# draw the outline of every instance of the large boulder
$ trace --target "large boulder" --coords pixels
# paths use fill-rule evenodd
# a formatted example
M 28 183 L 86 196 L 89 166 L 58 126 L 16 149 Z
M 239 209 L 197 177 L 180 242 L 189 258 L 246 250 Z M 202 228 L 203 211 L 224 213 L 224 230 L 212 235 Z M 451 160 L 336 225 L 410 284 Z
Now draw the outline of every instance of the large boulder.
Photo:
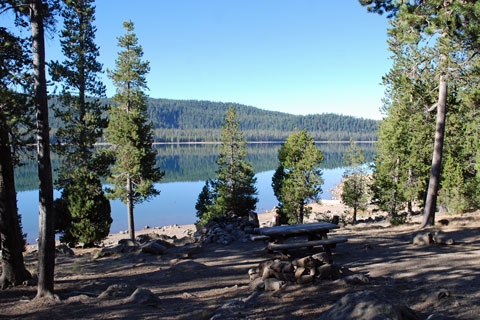
M 322 314 L 319 320 L 388 320 L 421 320 L 414 311 L 405 306 L 395 305 L 389 303 L 384 300 L 371 291 L 364 291 L 362 292 L 350 293 L 341 298 L 341 299 L 328 310 Z

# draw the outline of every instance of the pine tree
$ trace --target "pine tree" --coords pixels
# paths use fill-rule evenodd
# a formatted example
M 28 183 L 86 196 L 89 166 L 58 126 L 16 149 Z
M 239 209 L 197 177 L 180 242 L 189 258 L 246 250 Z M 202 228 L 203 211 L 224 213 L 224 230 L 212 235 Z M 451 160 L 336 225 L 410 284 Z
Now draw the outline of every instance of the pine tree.
M 213 204 L 207 207 L 208 212 L 204 213 L 200 222 L 202 224 L 208 222 L 210 219 L 221 216 L 238 216 L 243 217 L 248 216 L 250 212 L 254 211 L 258 200 L 255 196 L 257 192 L 255 185 L 256 180 L 251 164 L 245 160 L 247 156 L 246 146 L 246 142 L 238 128 L 239 124 L 237 117 L 237 110 L 231 105 L 225 117 L 225 122 L 222 127 L 222 141 L 220 155 L 217 161 L 218 169 L 216 174 L 216 178 L 213 183 L 214 188 L 213 195 Z
M 61 39 L 62 51 L 66 59 L 63 63 L 53 62 L 50 67 L 52 78 L 62 84 L 62 91 L 59 99 L 61 106 L 55 106 L 55 116 L 63 121 L 64 126 L 59 128 L 56 135 L 58 141 L 54 148 L 62 158 L 62 164 L 59 170 L 59 179 L 56 184 L 58 188 L 63 190 L 61 198 L 54 201 L 57 208 L 56 219 L 62 221 L 62 226 L 57 225 L 57 230 L 63 233 L 62 240 L 72 245 L 82 242 L 87 245 L 91 245 L 104 239 L 108 234 L 112 220 L 110 214 L 110 206 L 102 190 L 102 184 L 99 178 L 107 175 L 110 160 L 105 153 L 95 153 L 94 145 L 101 136 L 108 122 L 101 116 L 108 108 L 100 103 L 99 98 L 105 96 L 105 87 L 97 77 L 102 71 L 102 66 L 97 60 L 99 53 L 98 46 L 94 43 L 96 30 L 93 24 L 95 17 L 95 8 L 92 4 L 94 0 L 65 0 L 62 15 L 64 19 L 64 28 L 61 33 Z
M 31 276 L 24 266 L 23 254 L 25 243 L 22 232 L 20 216 L 17 207 L 14 172 L 14 167 L 19 164 L 19 152 L 33 142 L 29 133 L 33 127 L 33 109 L 28 94 L 15 92 L 22 89 L 26 91 L 31 90 L 31 78 L 27 71 L 31 61 L 28 56 L 26 41 L 15 36 L 0 26 L 0 143 L 0 242 L 2 269 L 0 280 L 0 288 L 4 289 L 10 285 L 18 285 Z
M 344 163 L 347 167 L 344 176 L 342 193 L 341 194 L 342 202 L 349 207 L 353 208 L 353 223 L 356 223 L 357 211 L 360 210 L 365 210 L 368 204 L 367 189 L 367 183 L 366 172 L 364 167 L 365 159 L 362 151 L 355 142 L 351 138 L 350 144 L 347 148 L 344 157 Z
M 316 148 L 312 137 L 307 134 L 306 129 L 298 132 L 291 134 L 286 141 L 281 147 L 278 154 L 279 165 L 272 179 L 272 186 L 279 203 L 277 211 L 281 223 L 287 222 L 293 224 L 303 223 L 305 217 L 307 219 L 312 209 L 306 206 L 310 200 L 318 201 L 322 191 L 321 186 L 323 184 L 322 173 L 319 166 L 323 159 L 323 155 L 320 150 Z
M 146 113 L 146 96 L 143 90 L 147 89 L 146 76 L 149 70 L 149 63 L 142 61 L 143 51 L 134 32 L 134 24 L 129 21 L 122 24 L 126 30 L 125 36 L 119 38 L 119 47 L 123 49 L 119 54 L 115 70 L 107 72 L 117 89 L 114 99 L 117 105 L 109 109 L 110 121 L 106 133 L 106 141 L 110 143 L 116 159 L 115 164 L 112 168 L 112 176 L 107 180 L 114 187 L 107 190 L 111 199 L 120 199 L 126 204 L 129 224 L 129 234 L 131 239 L 135 240 L 134 217 L 134 204 L 139 203 L 159 194 L 159 190 L 155 190 L 154 183 L 159 181 L 165 175 L 156 165 L 155 153 L 152 147 L 153 139 L 152 128 Z
M 447 116 L 447 100 L 449 84 L 452 91 L 459 88 L 451 81 L 456 81 L 468 68 L 468 62 L 477 55 L 480 42 L 480 29 L 479 8 L 476 1 L 440 1 L 433 0 L 414 2 L 399 2 L 392 0 L 360 0 L 361 5 L 367 5 L 369 11 L 381 13 L 387 11 L 392 19 L 392 27 L 389 31 L 393 41 L 399 44 L 398 49 L 403 50 L 405 44 L 416 46 L 420 54 L 416 58 L 409 71 L 410 78 L 414 80 L 424 78 L 423 70 L 434 67 L 434 78 L 438 85 L 438 94 L 433 105 L 427 109 L 431 111 L 436 110 L 436 123 L 434 144 L 432 154 L 431 171 L 426 196 L 423 221 L 421 227 L 425 227 L 434 224 L 435 213 L 442 169 L 442 161 L 445 136 L 445 124 Z M 402 51 L 396 51 L 395 55 L 402 55 Z

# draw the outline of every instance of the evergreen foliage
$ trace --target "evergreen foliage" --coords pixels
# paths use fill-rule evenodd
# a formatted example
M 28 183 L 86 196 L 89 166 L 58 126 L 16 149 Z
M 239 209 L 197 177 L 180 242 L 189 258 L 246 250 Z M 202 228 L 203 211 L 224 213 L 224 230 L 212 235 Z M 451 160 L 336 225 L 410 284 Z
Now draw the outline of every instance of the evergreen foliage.
M 254 197 L 257 192 L 255 185 L 256 180 L 252 166 L 246 159 L 247 155 L 246 147 L 246 143 L 239 128 L 239 123 L 236 110 L 232 105 L 225 116 L 225 122 L 222 128 L 222 143 L 220 147 L 220 154 L 217 161 L 218 169 L 216 173 L 216 178 L 213 183 L 213 204 L 207 207 L 207 212 L 203 212 L 200 223 L 203 224 L 216 217 L 228 215 L 241 217 L 248 216 L 250 212 L 254 211 L 258 198 Z
M 61 33 L 61 39 L 62 51 L 66 59 L 61 63 L 57 61 L 51 63 L 50 70 L 53 80 L 62 84 L 61 94 L 58 99 L 59 104 L 54 106 L 55 116 L 62 121 L 63 126 L 59 127 L 56 133 L 56 139 L 55 150 L 62 160 L 56 185 L 58 189 L 63 189 L 61 198 L 56 200 L 57 216 L 63 223 L 57 222 L 56 231 L 63 233 L 62 239 L 72 245 L 82 242 L 89 245 L 100 241 L 108 235 L 112 220 L 110 214 L 110 205 L 105 205 L 106 199 L 102 189 L 101 177 L 105 177 L 112 159 L 103 152 L 95 152 L 94 145 L 101 136 L 107 125 L 107 120 L 102 115 L 106 110 L 106 106 L 100 102 L 99 98 L 105 95 L 105 87 L 98 78 L 98 74 L 102 72 L 102 66 L 97 60 L 99 53 L 99 49 L 94 42 L 96 29 L 93 25 L 95 8 L 92 4 L 94 0 L 65 0 L 62 15 L 64 19 L 64 28 Z M 98 204 L 93 204 L 92 200 L 98 200 Z
M 392 214 L 406 203 L 410 211 L 413 202 L 424 206 L 424 219 L 421 227 L 433 224 L 437 202 L 445 206 L 453 213 L 478 208 L 478 160 L 478 117 L 476 95 L 475 91 L 478 86 L 478 58 L 480 39 L 479 18 L 480 8 L 475 1 L 441 1 L 401 2 L 390 0 L 361 0 L 362 5 L 368 5 L 370 11 L 381 13 L 388 11 L 391 22 L 389 46 L 394 55 L 394 66 L 385 79 L 388 86 L 386 112 L 388 116 L 380 127 L 378 156 L 374 176 L 376 197 L 380 204 L 390 205 Z M 424 155 L 427 150 L 431 153 L 429 162 Z M 428 113 L 436 109 L 436 119 Z M 388 192 L 393 203 L 388 204 Z M 393 137 L 394 143 L 387 142 Z M 404 202 L 401 206 L 395 201 Z
M 306 129 L 316 141 L 343 141 L 348 142 L 351 137 L 357 141 L 376 141 L 377 127 L 378 121 L 334 114 L 295 115 L 279 112 L 268 111 L 244 105 L 232 104 L 237 110 L 239 121 L 239 128 L 247 141 L 273 141 L 284 142 L 290 133 L 298 129 Z M 224 116 L 231 104 L 207 101 L 158 99 L 147 98 L 147 111 L 148 117 L 152 122 L 155 142 L 167 142 L 171 143 L 216 141 L 221 143 L 221 129 Z M 61 125 L 61 120 L 51 116 L 53 139 L 57 128 Z M 101 99 L 103 103 L 109 105 L 113 103 L 111 99 Z
M 33 142 L 28 129 L 33 128 L 32 106 L 31 99 L 28 94 L 31 89 L 31 76 L 28 71 L 31 60 L 28 55 L 27 44 L 25 40 L 15 36 L 7 29 L 0 27 L 0 152 L 1 156 L 0 161 L 0 240 L 2 272 L 0 278 L 0 288 L 3 289 L 11 285 L 18 285 L 32 276 L 25 268 L 22 252 L 25 248 L 25 236 L 22 232 L 21 217 L 18 213 L 14 175 L 14 167 L 20 164 L 20 152 Z M 0 10 L 5 3 L 0 2 Z M 26 93 L 18 93 L 19 89 Z
M 72 246 L 82 242 L 85 246 L 92 246 L 104 239 L 108 236 L 112 219 L 110 215 L 110 203 L 107 199 L 102 189 L 102 185 L 99 179 L 94 172 L 88 171 L 85 167 L 81 167 L 75 170 L 74 175 L 75 179 L 62 191 L 62 197 L 56 200 L 55 203 L 57 230 L 62 232 L 61 241 Z
M 366 172 L 364 167 L 365 159 L 362 150 L 351 139 L 350 145 L 347 149 L 344 155 L 344 163 L 347 167 L 344 176 L 342 193 L 341 194 L 342 202 L 346 205 L 354 210 L 353 215 L 353 223 L 356 223 L 357 211 L 360 210 L 365 210 L 368 204 L 367 189 L 367 183 Z
M 130 21 L 123 24 L 127 34 L 119 38 L 119 46 L 122 50 L 117 58 L 115 71 L 107 71 L 117 89 L 114 99 L 117 105 L 109 109 L 110 120 L 105 137 L 107 141 L 113 145 L 111 149 L 115 155 L 115 163 L 112 169 L 112 176 L 107 180 L 114 187 L 107 189 L 110 199 L 120 198 L 126 204 L 129 221 L 129 232 L 131 240 L 135 238 L 133 214 L 134 204 L 139 203 L 159 194 L 159 190 L 155 190 L 154 183 L 159 181 L 165 174 L 156 165 L 155 153 L 152 147 L 153 138 L 152 127 L 148 120 L 146 109 L 146 97 L 143 91 L 147 88 L 145 77 L 149 70 L 149 63 L 142 61 L 143 51 L 134 32 L 134 24 Z
M 321 186 L 323 184 L 321 168 L 319 168 L 320 164 L 323 160 L 323 153 L 316 147 L 312 137 L 307 134 L 306 129 L 290 135 L 285 143 L 281 147 L 278 154 L 279 165 L 272 179 L 272 186 L 279 203 L 277 211 L 280 223 L 296 224 L 303 223 L 303 220 L 309 216 L 311 209 L 306 206 L 310 200 L 318 201 L 320 195 L 322 191 Z
M 206 180 L 201 192 L 198 197 L 198 199 L 195 206 L 196 212 L 196 216 L 201 220 L 203 216 L 207 211 L 208 213 L 208 208 L 213 205 L 213 191 L 212 186 L 213 188 L 212 181 L 210 180 Z

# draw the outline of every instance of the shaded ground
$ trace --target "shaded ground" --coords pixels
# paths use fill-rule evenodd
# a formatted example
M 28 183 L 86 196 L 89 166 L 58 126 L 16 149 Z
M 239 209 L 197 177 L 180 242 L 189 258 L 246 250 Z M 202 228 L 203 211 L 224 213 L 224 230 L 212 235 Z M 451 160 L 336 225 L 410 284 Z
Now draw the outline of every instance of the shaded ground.
M 435 228 L 430 231 L 441 229 L 458 243 L 450 246 L 432 245 L 420 247 L 412 244 L 412 236 L 419 232 L 415 217 L 413 223 L 397 227 L 391 227 L 386 223 L 371 223 L 341 228 L 335 234 L 348 237 L 349 242 L 337 246 L 334 258 L 336 263 L 346 266 L 353 271 L 368 275 L 371 279 L 370 284 L 353 286 L 331 281 L 323 281 L 308 285 L 289 284 L 274 292 L 260 291 L 253 296 L 247 271 L 261 262 L 279 257 L 267 253 L 262 242 L 235 243 L 228 245 L 207 244 L 190 259 L 178 259 L 178 252 L 172 250 L 164 256 L 130 253 L 92 260 L 89 249 L 77 249 L 75 256 L 57 255 L 55 288 L 62 301 L 56 302 L 30 300 L 35 296 L 36 287 L 19 287 L 0 291 L 0 319 L 208 319 L 218 308 L 226 303 L 250 297 L 247 304 L 233 310 L 233 318 L 246 319 L 315 319 L 348 292 L 372 290 L 389 301 L 409 306 L 424 317 L 434 313 L 456 319 L 480 319 L 480 222 L 477 213 L 453 217 L 445 216 L 451 221 L 448 226 Z M 152 306 L 128 303 L 123 298 L 103 299 L 96 298 L 111 284 L 126 284 L 151 290 L 161 301 Z M 35 269 L 36 258 L 27 253 L 26 260 L 31 270 Z M 295 255 L 308 255 L 307 251 L 297 251 Z

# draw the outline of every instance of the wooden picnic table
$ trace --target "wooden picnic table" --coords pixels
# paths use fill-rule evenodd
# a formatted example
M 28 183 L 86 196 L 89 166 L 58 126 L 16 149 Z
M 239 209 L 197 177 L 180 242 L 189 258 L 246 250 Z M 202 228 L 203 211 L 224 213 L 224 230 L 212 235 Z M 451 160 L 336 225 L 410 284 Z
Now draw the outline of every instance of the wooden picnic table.
M 324 249 L 331 261 L 331 248 L 335 246 L 338 243 L 346 242 L 348 240 L 342 237 L 329 239 L 327 234 L 330 230 L 339 228 L 338 225 L 327 222 L 319 222 L 315 223 L 275 226 L 271 227 L 257 228 L 253 231 L 258 234 L 264 236 L 268 243 L 266 248 L 270 251 L 277 250 L 281 250 L 285 251 L 289 249 L 293 249 L 305 247 L 311 248 L 322 245 Z M 305 237 L 306 239 L 301 241 L 297 241 L 290 243 L 284 243 L 287 239 L 292 237 Z

